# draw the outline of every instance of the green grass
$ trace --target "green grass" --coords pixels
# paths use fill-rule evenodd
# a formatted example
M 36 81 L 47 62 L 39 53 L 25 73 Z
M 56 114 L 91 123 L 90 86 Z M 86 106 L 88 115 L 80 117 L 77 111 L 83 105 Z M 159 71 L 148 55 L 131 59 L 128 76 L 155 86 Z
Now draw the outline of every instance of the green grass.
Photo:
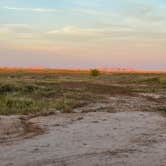
M 5 96 L 1 96 L 0 99 L 0 114 L 2 115 L 19 114 L 26 114 L 35 113 L 41 111 L 43 111 L 44 107 L 46 110 L 47 103 L 46 103 L 42 101 L 38 101 L 26 98 L 13 98 Z

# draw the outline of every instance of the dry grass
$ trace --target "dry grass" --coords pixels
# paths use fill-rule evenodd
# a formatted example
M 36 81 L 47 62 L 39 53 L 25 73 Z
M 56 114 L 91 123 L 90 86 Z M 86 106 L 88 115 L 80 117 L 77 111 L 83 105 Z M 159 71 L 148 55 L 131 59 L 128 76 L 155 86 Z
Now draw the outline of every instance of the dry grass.
M 43 70 L 4 70 L 0 69 L 0 114 L 5 115 L 14 114 L 45 113 L 52 111 L 71 112 L 74 108 L 78 108 L 86 105 L 92 103 L 100 102 L 109 96 L 122 95 L 127 95 L 125 96 L 136 94 L 139 92 L 166 92 L 166 83 L 165 81 L 166 75 L 162 74 L 102 74 L 97 77 L 91 77 L 88 71 L 80 72 L 79 70 L 78 72 L 62 70 L 61 71 Z

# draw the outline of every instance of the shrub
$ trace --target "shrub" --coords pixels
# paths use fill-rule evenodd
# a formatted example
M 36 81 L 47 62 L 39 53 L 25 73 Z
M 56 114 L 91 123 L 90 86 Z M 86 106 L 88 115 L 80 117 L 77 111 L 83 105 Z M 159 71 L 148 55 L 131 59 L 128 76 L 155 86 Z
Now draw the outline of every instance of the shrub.
M 90 71 L 90 75 L 93 76 L 99 76 L 100 75 L 100 71 L 96 69 L 93 69 Z
M 23 88 L 24 92 L 31 93 L 38 89 L 38 87 L 33 85 L 25 85 Z
M 5 93 L 17 91 L 20 89 L 14 85 L 10 84 L 3 84 L 1 85 L 0 86 L 0 93 Z

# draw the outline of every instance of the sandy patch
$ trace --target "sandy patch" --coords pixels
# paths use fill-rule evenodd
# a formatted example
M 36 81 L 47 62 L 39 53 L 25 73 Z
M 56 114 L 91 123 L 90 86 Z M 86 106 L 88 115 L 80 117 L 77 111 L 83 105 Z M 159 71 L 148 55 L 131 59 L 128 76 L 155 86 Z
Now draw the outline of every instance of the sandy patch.
M 40 117 L 32 118 L 29 122 L 34 123 L 42 128 L 45 128 L 47 132 L 43 135 L 39 135 L 30 139 L 23 140 L 16 144 L 0 148 L 0 161 L 2 166 L 10 165 L 15 166 L 79 166 L 108 166 L 112 165 L 117 166 L 149 166 L 147 165 L 156 166 L 166 166 L 166 127 L 166 122 L 165 118 L 159 114 L 150 112 L 136 112 L 120 112 L 114 113 L 98 112 L 67 114 L 60 114 L 44 117 Z

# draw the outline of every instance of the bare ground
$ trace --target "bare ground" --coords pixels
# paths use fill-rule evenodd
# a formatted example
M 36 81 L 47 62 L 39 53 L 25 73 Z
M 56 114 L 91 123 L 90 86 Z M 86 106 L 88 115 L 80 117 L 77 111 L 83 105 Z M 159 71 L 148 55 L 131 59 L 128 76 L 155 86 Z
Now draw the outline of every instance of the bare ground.
M 59 113 L 49 116 L 42 116 L 30 118 L 20 116 L 0 117 L 0 165 L 3 166 L 77 166 L 111 166 L 109 165 L 118 166 L 166 166 L 166 118 L 159 113 L 154 112 L 160 105 L 165 106 L 165 102 L 158 102 L 161 96 L 157 97 L 150 94 L 148 99 L 143 93 L 138 96 L 112 96 L 106 101 L 102 103 L 88 105 L 73 111 L 78 113 L 63 114 Z

